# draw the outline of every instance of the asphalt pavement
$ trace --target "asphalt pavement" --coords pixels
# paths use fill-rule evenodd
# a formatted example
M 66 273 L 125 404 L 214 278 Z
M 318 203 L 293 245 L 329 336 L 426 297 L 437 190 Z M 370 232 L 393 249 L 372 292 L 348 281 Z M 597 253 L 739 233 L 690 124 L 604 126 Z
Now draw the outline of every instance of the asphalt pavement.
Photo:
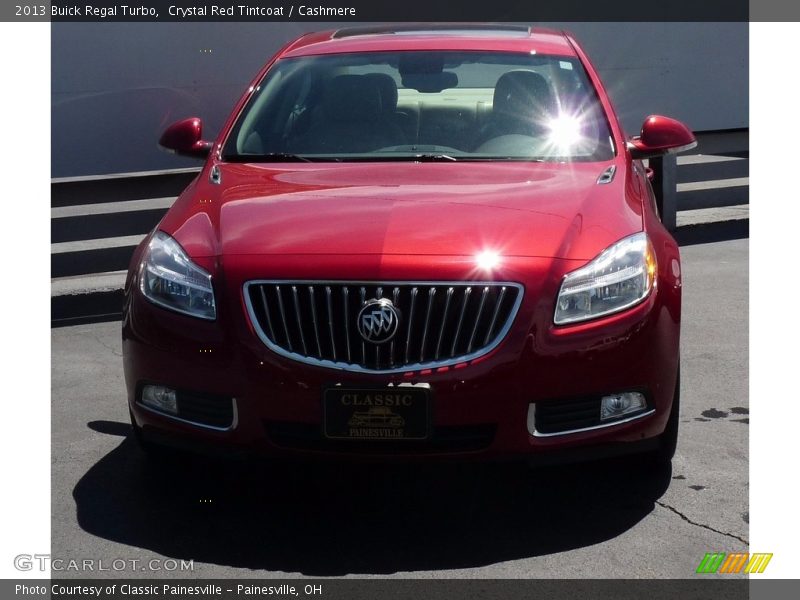
M 255 466 L 213 462 L 201 457 L 189 457 L 165 470 L 149 464 L 130 438 L 121 359 L 119 321 L 52 329 L 52 558 L 61 560 L 60 577 L 253 577 L 278 579 L 311 576 L 455 578 L 690 578 L 706 552 L 748 551 L 748 239 L 682 247 L 684 278 L 682 346 L 682 405 L 679 447 L 671 468 L 654 470 L 622 460 L 533 470 L 518 465 L 380 466 L 342 468 L 325 465 L 259 463 Z M 191 561 L 192 569 L 171 571 L 179 561 Z M 71 559 L 92 569 L 72 568 Z

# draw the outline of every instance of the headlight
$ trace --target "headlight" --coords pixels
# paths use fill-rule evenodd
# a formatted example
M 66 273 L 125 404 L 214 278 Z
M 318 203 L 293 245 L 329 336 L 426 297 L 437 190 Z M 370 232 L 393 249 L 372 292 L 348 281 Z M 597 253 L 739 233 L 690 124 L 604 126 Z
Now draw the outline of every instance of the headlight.
M 554 318 L 555 324 L 566 324 L 595 318 L 617 312 L 635 305 L 646 298 L 655 285 L 657 268 L 654 250 L 646 234 L 642 232 L 623 239 L 605 250 L 595 259 L 583 267 L 566 275 L 562 283 L 557 302 Z
M 143 295 L 152 302 L 160 306 L 182 313 L 203 319 L 212 320 L 216 319 L 216 309 L 210 274 L 192 262 L 177 242 L 165 233 L 159 231 L 153 235 L 145 252 L 141 268 L 140 285 Z

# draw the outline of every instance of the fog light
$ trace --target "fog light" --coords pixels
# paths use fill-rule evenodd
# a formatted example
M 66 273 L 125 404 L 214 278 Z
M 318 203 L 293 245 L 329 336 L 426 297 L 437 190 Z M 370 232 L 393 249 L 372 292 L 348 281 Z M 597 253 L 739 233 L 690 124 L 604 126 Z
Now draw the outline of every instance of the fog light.
M 601 421 L 618 418 L 628 414 L 637 412 L 647 408 L 646 400 L 643 394 L 636 392 L 625 393 L 606 396 L 602 397 L 601 404 Z
M 175 390 L 163 386 L 147 385 L 142 388 L 141 403 L 147 406 L 166 413 L 177 414 L 177 399 Z

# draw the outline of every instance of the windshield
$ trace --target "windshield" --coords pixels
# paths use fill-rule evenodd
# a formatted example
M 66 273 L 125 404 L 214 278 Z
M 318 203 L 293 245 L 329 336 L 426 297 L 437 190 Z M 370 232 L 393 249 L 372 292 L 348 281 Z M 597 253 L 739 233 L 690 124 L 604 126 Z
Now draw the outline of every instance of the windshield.
M 578 59 L 503 52 L 406 51 L 323 55 L 280 60 L 258 85 L 227 140 L 222 157 L 229 161 L 349 160 L 484 160 L 601 161 L 614 157 L 613 142 L 602 106 Z

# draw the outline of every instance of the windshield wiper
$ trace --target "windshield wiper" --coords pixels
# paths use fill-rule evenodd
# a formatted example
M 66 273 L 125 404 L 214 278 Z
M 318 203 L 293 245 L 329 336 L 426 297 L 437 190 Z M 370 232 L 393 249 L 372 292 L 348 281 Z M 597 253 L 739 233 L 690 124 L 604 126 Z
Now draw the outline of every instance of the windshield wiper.
M 300 155 L 289 153 L 278 153 L 254 154 L 240 154 L 224 156 L 223 159 L 230 162 L 251 162 L 255 163 L 262 162 L 314 162 L 313 159 Z
M 446 154 L 436 153 L 419 153 L 421 154 L 397 155 L 384 155 L 378 154 L 369 157 L 365 157 L 366 160 L 379 161 L 403 161 L 426 162 L 451 162 L 458 161 L 458 158 Z
M 360 156 L 344 156 L 340 157 L 324 156 L 306 156 L 289 153 L 276 152 L 261 154 L 236 154 L 223 156 L 223 160 L 230 162 L 248 163 L 269 162 L 359 162 L 368 161 L 372 162 L 391 161 L 438 162 L 452 162 L 460 160 L 450 155 L 438 153 L 424 153 L 404 155 L 393 155 L 385 156 L 378 153 Z
M 452 161 L 457 161 L 457 158 L 446 154 L 419 154 L 414 157 L 418 160 L 422 162 Z

